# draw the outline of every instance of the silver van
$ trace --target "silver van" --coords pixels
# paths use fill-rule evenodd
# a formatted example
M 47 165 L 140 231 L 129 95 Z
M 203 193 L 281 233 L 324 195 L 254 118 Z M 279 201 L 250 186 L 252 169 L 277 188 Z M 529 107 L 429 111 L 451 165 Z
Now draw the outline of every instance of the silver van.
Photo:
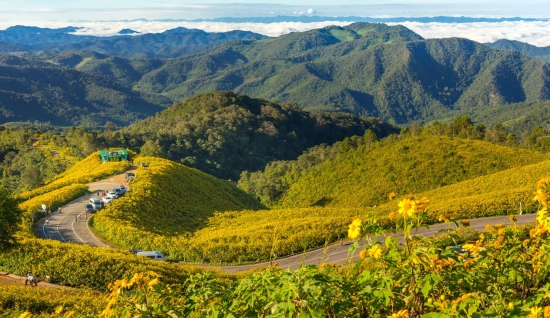
M 156 261 L 166 261 L 166 260 L 165 256 L 161 253 L 157 251 L 140 251 L 135 254 L 137 255 L 144 256 Z

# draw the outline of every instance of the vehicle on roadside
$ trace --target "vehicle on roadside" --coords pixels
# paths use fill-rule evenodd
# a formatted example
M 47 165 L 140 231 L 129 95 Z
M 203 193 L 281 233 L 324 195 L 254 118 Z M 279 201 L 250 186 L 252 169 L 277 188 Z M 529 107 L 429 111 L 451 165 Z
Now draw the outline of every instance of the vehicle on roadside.
M 140 252 L 136 252 L 136 255 L 148 257 L 149 258 L 156 261 L 166 261 L 166 260 L 165 256 L 161 253 L 157 251 L 138 251 Z
M 105 204 L 110 203 L 112 203 L 113 199 L 110 195 L 106 195 L 108 196 L 104 196 L 102 199 L 102 200 Z
M 107 196 L 109 196 L 113 199 L 118 199 L 119 197 L 119 195 L 114 191 L 109 191 L 107 194 Z
M 134 179 L 135 178 L 135 174 L 132 172 L 127 172 L 125 175 L 125 182 L 128 182 Z
M 117 187 L 118 188 L 113 188 L 112 191 L 114 191 L 117 195 L 119 197 L 123 195 L 124 193 Z
M 95 210 L 98 210 L 102 208 L 101 201 L 99 199 L 95 198 L 90 198 L 90 199 L 89 203 L 92 204 Z
M 126 187 L 122 185 L 116 188 L 119 189 L 122 193 L 123 195 L 127 193 L 128 191 Z
M 95 211 L 94 207 L 91 203 L 87 203 L 85 206 L 85 210 L 87 213 L 91 213 Z

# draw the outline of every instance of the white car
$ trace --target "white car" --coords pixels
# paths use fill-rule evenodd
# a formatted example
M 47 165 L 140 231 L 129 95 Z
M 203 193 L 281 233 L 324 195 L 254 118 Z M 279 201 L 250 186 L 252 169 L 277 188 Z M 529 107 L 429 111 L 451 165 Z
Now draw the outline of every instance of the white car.
M 166 261 L 166 257 L 161 253 L 157 251 L 140 251 L 136 253 L 136 255 L 148 257 L 149 258 L 156 261 Z
M 105 204 L 110 203 L 112 203 L 113 199 L 109 194 L 108 196 L 104 196 L 102 199 L 102 200 Z
M 111 191 L 107 193 L 107 196 L 109 196 L 113 199 L 118 199 L 119 196 L 118 195 L 115 191 Z

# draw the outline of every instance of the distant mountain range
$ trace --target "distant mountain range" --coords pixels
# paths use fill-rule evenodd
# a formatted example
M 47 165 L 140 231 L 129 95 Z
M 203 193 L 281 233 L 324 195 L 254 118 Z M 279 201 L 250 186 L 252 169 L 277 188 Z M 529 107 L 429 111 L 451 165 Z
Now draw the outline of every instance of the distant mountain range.
M 509 50 L 518 51 L 524 53 L 525 55 L 538 58 L 550 64 L 550 46 L 546 47 L 539 47 L 525 43 L 517 41 L 503 39 L 497 41 L 493 43 L 484 44 L 492 48 L 503 50 Z
M 426 40 L 404 26 L 367 23 L 355 23 L 344 27 L 334 26 L 302 32 L 295 32 L 275 38 L 268 38 L 249 32 L 208 33 L 203 31 L 178 28 L 158 34 L 128 35 L 70 43 L 77 28 L 71 27 L 56 30 L 21 27 L 11 28 L 0 33 L 0 50 L 17 53 L 20 59 L 4 57 L 12 71 L 5 69 L 4 76 L 20 86 L 3 91 L 27 92 L 32 87 L 32 96 L 42 96 L 42 103 L 83 107 L 90 112 L 68 117 L 70 112 L 60 112 L 60 124 L 101 122 L 112 116 L 95 106 L 96 102 L 83 106 L 79 100 L 91 101 L 103 95 L 81 95 L 80 99 L 59 98 L 62 90 L 57 78 L 46 75 L 32 78 L 36 83 L 21 83 L 35 72 L 59 72 L 61 79 L 81 74 L 75 81 L 88 88 L 97 80 L 102 83 L 92 87 L 106 87 L 127 97 L 111 100 L 103 105 L 117 105 L 113 119 L 124 125 L 138 118 L 153 114 L 172 100 L 179 100 L 206 92 L 230 90 L 257 98 L 295 103 L 302 108 L 319 111 L 340 111 L 381 118 L 397 124 L 406 124 L 416 121 L 445 120 L 452 116 L 468 114 L 476 118 L 487 118 L 487 109 L 501 105 L 514 105 L 498 117 L 507 121 L 522 107 L 550 100 L 550 65 L 543 62 L 547 57 L 548 48 L 540 48 L 513 41 L 499 41 L 487 44 L 456 38 Z M 46 95 L 49 86 L 61 88 L 58 95 Z M 34 43 L 32 52 L 20 52 Z M 181 56 L 177 58 L 146 58 L 160 56 Z M 134 30 L 125 29 L 122 33 L 134 34 Z M 98 118 L 89 114 L 102 113 Z M 127 103 L 132 98 L 139 102 Z M 56 46 L 55 41 L 66 42 Z M 39 46 L 52 48 L 38 50 Z M 6 108 L 7 115 L 14 110 Z M 17 39 L 23 43 L 11 43 Z M 22 69 L 29 73 L 23 76 Z
M 232 90 L 246 95 L 284 102 L 294 102 L 308 110 L 342 111 L 382 118 L 400 124 L 442 118 L 455 111 L 469 112 L 487 105 L 542 101 L 550 99 L 550 66 L 539 60 L 530 58 L 516 51 L 492 49 L 485 45 L 460 38 L 424 40 L 421 36 L 402 26 L 388 26 L 384 24 L 357 23 L 344 27 L 329 27 L 255 41 L 229 42 L 197 54 L 166 60 L 131 60 L 101 57 L 86 60 L 77 53 L 72 53 L 79 69 L 86 72 L 103 75 L 130 85 L 142 92 L 162 94 L 177 100 L 202 93 L 219 90 Z M 74 66 L 60 60 L 55 60 L 62 65 Z
M 157 57 L 161 58 L 176 57 L 202 51 L 206 49 L 211 45 L 234 40 L 254 40 L 267 38 L 266 36 L 246 31 L 232 31 L 220 33 L 210 33 L 200 30 L 180 27 L 160 33 L 145 34 L 129 29 L 119 30 L 119 35 L 110 37 L 101 37 L 73 34 L 81 28 L 75 27 L 70 27 L 55 29 L 21 26 L 14 26 L 0 32 L 0 52 L 6 53 L 27 51 L 32 52 L 51 50 L 55 52 L 61 52 L 79 50 L 88 50 L 100 53 L 129 58 L 146 58 Z
M 56 67 L 51 64 L 24 59 L 9 55 L 0 55 L 0 123 L 30 121 L 49 122 L 54 125 L 66 126 L 70 125 L 93 126 L 102 126 L 108 121 L 112 121 L 118 125 L 123 126 L 161 111 L 173 103 L 170 99 L 163 96 L 136 92 L 127 87 L 102 76 L 93 75 L 65 68 Z

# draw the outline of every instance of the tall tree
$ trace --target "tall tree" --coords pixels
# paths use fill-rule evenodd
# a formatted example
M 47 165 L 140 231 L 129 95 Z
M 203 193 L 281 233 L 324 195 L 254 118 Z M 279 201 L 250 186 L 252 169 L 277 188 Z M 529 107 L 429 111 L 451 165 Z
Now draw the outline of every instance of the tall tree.
M 19 228 L 21 219 L 21 212 L 18 207 L 17 203 L 10 193 L 6 188 L 0 187 L 0 248 L 6 247 L 14 243 L 14 236 Z

